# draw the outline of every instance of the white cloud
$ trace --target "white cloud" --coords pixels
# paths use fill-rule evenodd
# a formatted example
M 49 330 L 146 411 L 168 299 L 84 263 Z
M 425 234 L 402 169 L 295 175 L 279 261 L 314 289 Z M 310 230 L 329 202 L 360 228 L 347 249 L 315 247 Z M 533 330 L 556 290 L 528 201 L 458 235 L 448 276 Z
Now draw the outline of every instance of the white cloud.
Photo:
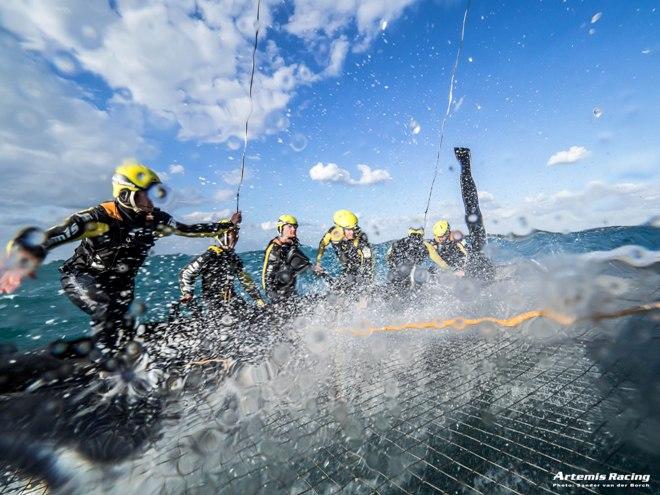
M 484 203 L 489 202 L 493 202 L 495 199 L 493 194 L 487 191 L 478 191 L 478 198 L 480 202 Z
M 236 191 L 227 189 L 219 189 L 215 193 L 214 192 L 213 199 L 218 202 L 222 202 L 227 201 L 234 198 L 236 194 Z
M 646 222 L 652 217 L 660 212 L 660 189 L 657 184 L 626 182 L 610 184 L 598 181 L 591 181 L 581 190 L 561 190 L 550 194 L 542 193 L 525 198 L 519 202 L 503 206 L 487 203 L 482 204 L 482 210 L 489 229 L 496 228 L 496 232 L 505 233 L 520 230 L 518 218 L 525 218 L 526 229 L 532 228 L 557 231 L 570 230 L 574 231 L 606 225 L 634 225 Z
M 176 164 L 171 164 L 169 168 L 169 172 L 174 175 L 175 174 L 184 174 L 185 172 L 185 167 L 182 165 L 178 164 L 174 163 Z
M 237 185 L 240 183 L 241 175 L 241 168 L 237 168 L 230 171 L 224 172 L 220 172 L 220 174 L 225 183 L 232 185 Z M 245 182 L 250 179 L 253 175 L 252 170 L 247 167 L 245 167 L 243 174 L 243 181 Z
M 125 103 L 148 109 L 153 120 L 178 126 L 178 138 L 220 143 L 232 137 L 242 139 L 245 120 L 250 110 L 247 88 L 250 76 L 257 2 L 250 0 L 205 0 L 183 2 L 172 0 L 152 0 L 141 2 L 117 0 L 114 10 L 109 2 L 89 2 L 85 0 L 65 0 L 58 2 L 7 0 L 0 4 L 0 25 L 20 38 L 23 48 L 41 53 L 65 73 L 87 70 L 101 76 Z M 294 12 L 285 28 L 288 32 L 315 42 L 307 44 L 310 54 L 316 54 L 319 41 L 331 46 L 316 73 L 297 59 L 286 63 L 270 34 L 275 10 L 283 7 L 271 2 L 263 2 L 261 10 L 260 41 L 250 123 L 251 136 L 279 131 L 288 120 L 275 118 L 283 112 L 299 87 L 340 74 L 351 42 L 343 32 L 355 24 L 362 38 L 367 38 L 377 31 L 382 19 L 393 20 L 414 0 L 368 1 L 296 0 Z
M 333 42 L 330 53 L 330 60 L 329 64 L 324 71 L 324 75 L 331 76 L 336 76 L 340 74 L 347 53 L 350 45 L 346 37 L 342 36 Z
M 266 222 L 262 222 L 260 225 L 260 226 L 264 231 L 268 231 L 273 230 L 277 227 L 277 222 L 275 221 L 270 221 Z
M 380 30 L 383 25 L 387 26 L 387 22 L 396 19 L 403 13 L 404 9 L 415 2 L 414 0 L 294 0 L 294 12 L 285 28 L 290 32 L 299 36 L 309 37 L 316 33 L 321 32 L 328 37 L 332 37 L 339 31 L 348 26 L 355 26 L 360 36 L 367 40 L 371 38 Z
M 589 156 L 590 152 L 584 147 L 580 146 L 572 146 L 567 150 L 560 151 L 552 155 L 549 159 L 547 163 L 548 166 L 551 166 L 559 164 L 567 164 L 576 162 L 588 156 Z
M 387 170 L 381 169 L 372 169 L 368 165 L 362 164 L 356 165 L 360 172 L 360 176 L 357 180 L 352 178 L 349 171 L 340 167 L 334 163 L 329 163 L 325 165 L 320 161 L 309 169 L 309 175 L 312 180 L 322 182 L 331 182 L 342 183 L 354 186 L 362 186 L 371 185 L 386 181 L 393 179 Z
M 137 157 L 148 163 L 155 150 L 140 137 L 142 131 L 142 113 L 118 104 L 110 104 L 104 111 L 77 97 L 81 91 L 77 86 L 56 76 L 37 60 L 26 55 L 11 37 L 0 34 L 0 113 L 3 117 L 0 121 L 0 168 L 4 191 L 0 199 L 4 228 L 0 234 L 5 240 L 16 226 L 6 220 L 28 208 L 32 209 L 38 204 L 48 209 L 35 222 L 40 221 L 49 224 L 61 221 L 64 217 L 64 212 L 88 207 L 109 198 L 111 194 L 110 180 L 114 167 L 127 157 Z
M 228 218 L 231 214 L 229 209 L 222 209 L 224 210 L 210 211 L 194 211 L 189 213 L 182 216 L 182 220 L 187 223 L 214 222 L 218 221 L 222 218 Z

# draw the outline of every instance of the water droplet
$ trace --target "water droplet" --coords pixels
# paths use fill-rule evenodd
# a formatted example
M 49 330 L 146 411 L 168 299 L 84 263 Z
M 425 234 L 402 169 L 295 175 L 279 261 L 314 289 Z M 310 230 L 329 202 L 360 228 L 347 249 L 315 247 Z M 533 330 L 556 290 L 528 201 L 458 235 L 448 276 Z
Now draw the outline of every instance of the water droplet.
M 167 205 L 171 197 L 169 190 L 164 184 L 156 184 L 148 189 L 148 195 L 153 205 L 160 208 Z
M 590 28 L 588 32 L 589 35 L 592 35 L 596 33 L 596 30 L 594 28 Z
M 421 130 L 421 127 L 419 123 L 413 118 L 411 118 L 409 124 L 409 129 L 412 134 L 415 135 L 419 134 Z
M 469 223 L 473 223 L 477 222 L 478 218 L 479 217 L 475 214 L 472 214 L 468 216 L 467 219 Z
M 593 114 L 596 119 L 600 118 L 603 114 L 603 113 L 602 109 L 598 107 L 594 107 L 593 112 Z
M 144 303 L 136 300 L 131 305 L 129 310 L 129 314 L 134 317 L 137 317 L 143 315 L 146 311 L 146 307 Z
M 242 143 L 238 138 L 234 137 L 230 137 L 227 141 L 227 147 L 231 150 L 237 150 L 241 147 Z
M 384 31 L 386 29 L 388 25 L 388 21 L 386 20 L 381 20 L 380 25 L 380 29 Z
M 292 135 L 290 139 L 289 145 L 294 151 L 299 152 L 303 150 L 307 147 L 308 141 L 306 137 L 303 134 L 297 133 Z
M 468 57 L 468 62 L 472 63 L 473 61 L 473 57 Z
M 602 12 L 598 12 L 592 16 L 591 20 L 591 24 L 594 24 L 599 21 L 602 17 L 603 13 Z

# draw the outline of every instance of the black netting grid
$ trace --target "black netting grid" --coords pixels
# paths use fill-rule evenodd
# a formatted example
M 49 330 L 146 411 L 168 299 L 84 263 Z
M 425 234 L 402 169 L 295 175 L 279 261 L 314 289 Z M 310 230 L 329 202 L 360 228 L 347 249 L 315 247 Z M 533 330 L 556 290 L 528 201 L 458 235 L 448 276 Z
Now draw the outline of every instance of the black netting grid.
M 81 462 L 76 468 L 70 485 L 81 492 L 91 489 L 113 493 L 329 493 L 612 493 L 611 489 L 565 482 L 569 487 L 552 486 L 555 473 L 639 473 L 651 475 L 650 487 L 638 490 L 642 493 L 658 492 L 656 453 L 645 448 L 639 438 L 651 420 L 634 402 L 642 385 L 631 373 L 629 363 L 635 359 L 634 348 L 604 355 L 603 331 L 585 324 L 545 339 L 532 338 L 535 321 L 525 328 L 506 331 L 488 328 L 467 332 L 403 332 L 365 337 L 342 336 L 326 341 L 323 354 L 278 349 L 280 359 L 248 367 L 196 394 L 186 393 L 166 406 L 160 436 L 131 459 L 112 467 Z M 8 466 L 0 493 L 44 493 L 45 486 L 14 474 Z

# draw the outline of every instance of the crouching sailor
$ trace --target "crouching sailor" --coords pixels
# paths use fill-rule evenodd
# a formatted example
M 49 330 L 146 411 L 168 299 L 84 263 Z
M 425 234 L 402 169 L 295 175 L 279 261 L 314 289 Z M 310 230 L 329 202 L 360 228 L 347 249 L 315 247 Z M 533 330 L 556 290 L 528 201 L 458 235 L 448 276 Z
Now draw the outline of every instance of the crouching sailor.
M 450 270 L 459 276 L 463 276 L 468 252 L 466 244 L 461 235 L 457 232 L 452 232 L 449 224 L 447 220 L 439 220 L 433 226 L 433 232 L 434 238 L 429 241 L 424 241 L 430 259 L 439 267 L 443 270 Z
M 411 227 L 408 231 L 408 236 L 393 243 L 389 249 L 386 257 L 389 269 L 387 277 L 388 284 L 391 288 L 396 290 L 413 288 L 417 285 L 423 283 L 428 276 L 428 272 L 421 266 L 428 257 L 427 249 L 424 239 L 424 229 L 421 227 Z
M 43 232 L 35 228 L 24 229 L 9 243 L 8 250 L 20 261 L 16 268 L 5 271 L 0 278 L 0 293 L 10 293 L 19 286 L 23 278 L 34 274 L 52 248 L 71 242 L 81 241 L 74 253 L 61 267 L 61 284 L 66 294 L 73 303 L 91 316 L 94 337 L 98 346 L 107 351 L 120 345 L 124 340 L 132 338 L 133 326 L 128 310 L 134 298 L 135 277 L 157 239 L 171 234 L 193 237 L 211 237 L 219 230 L 241 221 L 240 212 L 235 213 L 230 221 L 185 225 L 174 220 L 172 216 L 155 207 L 151 198 L 162 198 L 166 193 L 157 174 L 149 168 L 134 161 L 126 161 L 116 169 L 112 179 L 113 200 L 74 214 L 62 224 Z
M 297 236 L 298 220 L 290 214 L 284 214 L 279 217 L 277 223 L 277 230 L 279 235 L 271 240 L 265 250 L 262 273 L 262 286 L 270 302 L 275 303 L 282 303 L 291 302 L 297 297 L 296 284 L 298 275 L 303 271 L 311 267 L 311 262 L 300 248 Z
M 188 304 L 194 299 L 195 283 L 197 279 L 201 274 L 202 300 L 207 308 L 219 315 L 228 314 L 235 316 L 247 309 L 247 305 L 243 298 L 238 295 L 235 289 L 235 280 L 239 281 L 243 289 L 255 302 L 257 306 L 264 306 L 264 302 L 258 289 L 250 276 L 244 269 L 243 262 L 235 251 L 235 247 L 239 237 L 239 225 L 222 220 L 221 224 L 226 225 L 216 234 L 217 245 L 212 245 L 203 253 L 186 266 L 180 273 L 181 303 Z

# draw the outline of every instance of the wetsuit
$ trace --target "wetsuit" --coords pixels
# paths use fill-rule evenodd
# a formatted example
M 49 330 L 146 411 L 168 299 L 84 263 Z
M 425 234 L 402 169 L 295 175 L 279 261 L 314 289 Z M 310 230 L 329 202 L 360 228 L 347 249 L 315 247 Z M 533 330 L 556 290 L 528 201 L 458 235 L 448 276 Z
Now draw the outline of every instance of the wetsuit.
M 442 243 L 436 240 L 424 241 L 430 257 L 442 270 L 451 269 L 455 271 L 464 270 L 467 276 L 484 280 L 490 280 L 494 275 L 494 269 L 491 262 L 482 252 L 486 242 L 486 233 L 481 212 L 479 206 L 477 189 L 471 174 L 470 149 L 464 148 L 455 148 L 454 152 L 461 166 L 460 184 L 465 211 L 465 219 L 469 233 L 467 240 L 455 241 L 448 236 Z
M 455 271 L 464 269 L 468 253 L 465 243 L 462 241 L 454 241 L 448 237 L 444 242 L 438 242 L 437 240 L 423 241 L 429 256 L 434 263 L 444 270 L 450 269 Z
M 319 264 L 327 246 L 331 244 L 338 258 L 343 270 L 342 274 L 338 281 L 338 286 L 342 289 L 372 284 L 374 272 L 372 250 L 367 237 L 365 233 L 356 228 L 355 231 L 355 238 L 351 240 L 345 239 L 343 229 L 339 227 L 333 227 L 328 230 L 319 243 L 318 253 L 315 261 Z
M 465 211 L 465 220 L 469 233 L 469 248 L 465 267 L 466 275 L 488 281 L 494 277 L 494 268 L 491 261 L 482 251 L 486 243 L 486 233 L 479 205 L 476 185 L 471 174 L 470 150 L 466 148 L 455 148 L 454 152 L 461 166 L 460 182 Z
M 393 243 L 390 248 L 387 255 L 387 260 L 389 268 L 387 279 L 389 284 L 396 287 L 410 287 L 414 284 L 411 275 L 415 267 L 420 265 L 428 256 L 427 250 L 422 235 L 411 235 Z
M 296 282 L 298 274 L 310 266 L 310 261 L 300 248 L 297 238 L 290 242 L 283 242 L 277 237 L 269 242 L 265 252 L 262 273 L 262 286 L 271 302 L 291 301 L 296 295 Z
M 40 248 L 44 257 L 52 249 L 65 243 L 82 240 L 72 256 L 60 267 L 62 288 L 72 302 L 91 316 L 94 336 L 101 347 L 107 348 L 116 346 L 122 332 L 127 332 L 129 338 L 133 329 L 127 312 L 134 297 L 135 276 L 158 238 L 172 234 L 195 237 L 215 235 L 216 230 L 229 226 L 225 223 L 210 223 L 187 225 L 176 222 L 170 215 L 158 209 L 150 213 L 137 213 L 113 201 L 74 214 L 63 223 L 48 230 Z
M 246 293 L 255 301 L 261 300 L 261 296 L 252 279 L 244 269 L 243 262 L 233 249 L 224 249 L 219 246 L 210 246 L 207 250 L 186 266 L 180 273 L 180 287 L 182 294 L 193 294 L 196 280 L 201 274 L 202 280 L 202 298 L 209 307 L 215 310 L 227 310 L 236 309 L 245 305 L 244 301 L 235 291 L 234 282 L 238 279 Z

